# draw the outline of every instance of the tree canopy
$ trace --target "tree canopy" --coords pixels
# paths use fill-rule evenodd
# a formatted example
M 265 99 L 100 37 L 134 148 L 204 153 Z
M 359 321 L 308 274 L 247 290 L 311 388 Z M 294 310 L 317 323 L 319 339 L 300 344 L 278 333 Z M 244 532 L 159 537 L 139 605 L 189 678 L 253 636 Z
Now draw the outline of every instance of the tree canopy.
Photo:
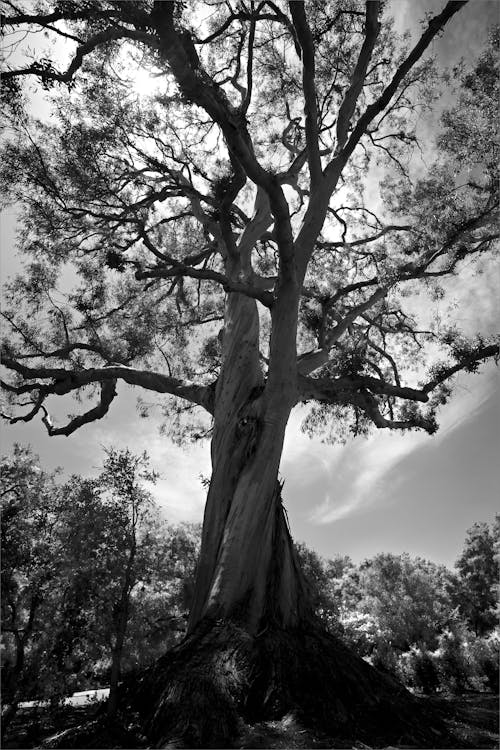
M 470 338 L 421 314 L 423 306 L 407 305 L 419 288 L 440 296 L 439 280 L 455 275 L 470 261 L 489 256 L 498 237 L 498 150 L 496 132 L 498 37 L 494 35 L 472 71 L 456 71 L 457 101 L 444 113 L 430 173 L 416 175 L 408 163 L 421 138 L 415 121 L 439 90 L 441 76 L 425 50 L 464 3 L 451 1 L 425 24 L 420 38 L 410 50 L 390 21 L 391 6 L 380 3 L 239 4 L 119 2 L 43 4 L 37 11 L 8 1 L 2 19 L 4 34 L 43 30 L 50 40 L 73 50 L 67 68 L 47 57 L 7 65 L 2 77 L 11 115 L 2 153 L 3 197 L 21 206 L 20 246 L 28 257 L 26 272 L 8 284 L 3 317 L 7 321 L 2 362 L 9 374 L 2 384 L 9 402 L 3 413 L 12 422 L 41 416 L 50 435 L 65 435 L 106 414 L 115 399 L 118 380 L 176 398 L 164 408 L 181 420 L 186 410 L 213 414 L 215 385 L 224 357 L 224 295 L 232 292 L 259 303 L 260 335 L 256 353 L 266 389 L 290 385 L 292 403 L 314 402 L 306 427 L 313 430 L 347 415 L 354 433 L 377 428 L 436 430 L 435 409 L 449 398 L 451 377 L 463 370 L 474 371 L 482 359 L 498 356 L 498 343 L 481 335 Z M 93 394 L 94 404 L 62 425 L 53 424 L 48 407 L 54 396 Z M 39 122 L 23 108 L 23 80 L 35 77 L 49 93 L 52 117 Z M 147 95 L 133 78 L 139 69 L 154 77 L 158 87 Z M 378 199 L 369 205 L 374 166 L 384 174 Z M 188 427 L 191 436 L 207 434 L 207 418 Z M 250 346 L 249 332 L 237 331 L 238 347 Z M 438 348 L 445 356 L 428 358 Z

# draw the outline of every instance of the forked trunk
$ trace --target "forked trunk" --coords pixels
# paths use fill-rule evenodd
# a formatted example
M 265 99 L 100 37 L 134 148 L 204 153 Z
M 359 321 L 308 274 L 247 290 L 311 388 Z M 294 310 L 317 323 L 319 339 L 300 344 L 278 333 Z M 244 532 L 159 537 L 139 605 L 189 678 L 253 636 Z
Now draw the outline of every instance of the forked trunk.
M 378 672 L 321 629 L 311 609 L 309 596 L 282 506 L 278 473 L 286 426 L 294 398 L 285 367 L 274 381 L 271 397 L 260 370 L 258 342 L 258 318 L 255 302 L 234 293 L 228 297 L 223 344 L 223 364 L 215 395 L 214 433 L 211 447 L 213 472 L 207 501 L 195 592 L 187 638 L 138 679 L 130 682 L 128 705 L 139 712 L 140 722 L 154 746 L 213 747 L 243 746 L 246 723 L 279 718 L 292 711 L 305 725 L 328 731 L 340 738 L 354 730 L 357 739 L 367 739 L 378 731 L 387 745 L 421 726 L 421 720 L 413 717 L 416 702 L 399 684 Z M 419 733 L 417 745 L 429 747 L 429 739 Z M 281 391 L 277 398 L 276 381 Z

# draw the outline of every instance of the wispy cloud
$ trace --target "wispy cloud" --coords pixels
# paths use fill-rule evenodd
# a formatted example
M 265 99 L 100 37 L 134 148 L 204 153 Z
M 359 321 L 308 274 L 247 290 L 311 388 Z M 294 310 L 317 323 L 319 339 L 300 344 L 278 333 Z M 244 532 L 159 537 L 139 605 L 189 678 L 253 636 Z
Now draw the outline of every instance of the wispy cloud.
M 343 455 L 335 461 L 336 469 L 331 470 L 329 486 L 325 488 L 324 500 L 314 508 L 309 518 L 310 522 L 316 524 L 327 524 L 361 511 L 380 501 L 383 497 L 387 482 L 391 481 L 391 470 L 406 456 L 426 441 L 426 436 L 416 433 L 409 435 L 404 439 L 396 435 L 376 433 L 365 440 L 357 439 L 343 449 Z M 339 466 L 343 471 L 338 471 Z
M 206 496 L 206 491 L 200 482 L 200 476 L 211 477 L 209 442 L 180 447 L 173 443 L 167 435 L 160 434 L 159 428 L 162 420 L 152 414 L 145 420 L 138 418 L 135 409 L 135 392 L 127 388 L 121 388 L 122 407 L 101 429 L 95 442 L 105 447 L 111 445 L 118 448 L 128 448 L 137 453 L 146 451 L 151 461 L 151 467 L 160 474 L 159 481 L 149 486 L 151 493 L 169 521 L 176 523 L 182 521 L 198 521 L 202 519 Z M 100 450 L 96 454 L 101 460 L 102 454 Z
M 303 414 L 299 413 L 292 415 L 285 443 L 282 471 L 287 481 L 287 496 L 292 496 L 297 503 L 309 499 L 309 508 L 313 499 L 314 506 L 307 514 L 307 522 L 316 525 L 326 525 L 384 503 L 393 495 L 394 482 L 398 480 L 398 466 L 412 454 L 427 447 L 436 449 L 457 430 L 466 427 L 467 423 L 479 413 L 495 388 L 497 374 L 492 364 L 481 376 L 464 375 L 459 379 L 455 395 L 440 415 L 441 429 L 432 437 L 422 432 L 403 433 L 376 431 L 368 439 L 358 438 L 343 446 L 325 446 L 317 439 L 310 440 L 298 430 Z

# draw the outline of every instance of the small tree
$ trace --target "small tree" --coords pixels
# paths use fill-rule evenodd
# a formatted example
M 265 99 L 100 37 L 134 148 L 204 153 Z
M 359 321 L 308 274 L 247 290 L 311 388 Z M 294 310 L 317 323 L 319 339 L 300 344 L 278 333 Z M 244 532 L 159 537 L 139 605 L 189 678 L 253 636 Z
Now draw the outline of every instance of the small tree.
M 343 656 L 344 674 L 335 681 L 328 676 L 338 670 L 337 643 L 320 634 L 282 508 L 278 473 L 287 420 L 295 404 L 312 401 L 307 428 L 364 435 L 369 428 L 436 431 L 436 409 L 448 400 L 453 376 L 499 354 L 498 344 L 483 335 L 472 337 L 412 313 L 406 302 L 419 288 L 441 297 L 437 282 L 454 276 L 475 259 L 489 258 L 497 237 L 498 175 L 495 50 L 492 46 L 458 84 L 460 91 L 434 152 L 432 174 L 415 176 L 405 167 L 418 140 L 416 116 L 431 100 L 435 67 L 423 54 L 465 3 L 452 1 L 427 21 L 414 47 L 395 33 L 389 5 L 381 2 L 197 3 L 99 0 L 81 6 L 72 1 L 32 10 L 6 2 L 3 23 L 6 30 L 40 29 L 77 46 L 66 71 L 47 58 L 8 67 L 3 76 L 12 129 L 3 154 L 5 194 L 23 206 L 22 247 L 32 258 L 25 275 L 9 285 L 5 314 L 8 324 L 3 360 L 9 420 L 42 418 L 50 436 L 65 435 L 106 414 L 116 398 L 118 380 L 172 398 L 164 403 L 165 413 L 204 412 L 190 434 L 211 434 L 212 467 L 189 631 L 182 658 L 160 662 L 163 678 L 152 678 L 145 720 L 154 743 L 180 733 L 192 744 L 221 743 L 236 725 L 240 705 L 266 714 L 271 694 L 278 713 L 298 704 L 335 724 L 361 713 L 366 724 L 369 695 L 385 696 L 392 712 L 395 689 L 361 662 Z M 47 123 L 30 122 L 23 112 L 21 80 L 35 77 L 51 92 L 55 117 Z M 97 403 L 59 427 L 48 414 L 49 401 L 91 388 Z M 147 100 L 115 72 L 136 66 L 158 74 L 161 90 Z M 382 200 L 368 206 L 365 185 L 378 155 L 391 173 L 378 191 Z M 70 259 L 78 280 L 73 291 L 61 296 L 56 277 Z M 239 652 L 236 685 L 219 685 L 220 664 Z M 196 645 L 201 639 L 207 661 L 201 680 Z M 260 665 L 276 662 L 262 677 Z M 297 633 L 315 634 L 303 642 Z M 431 355 L 441 349 L 442 362 Z
M 113 548 L 103 547 L 103 553 L 108 556 L 108 564 L 111 568 L 113 589 L 106 613 L 109 618 L 109 633 L 111 652 L 110 689 L 108 703 L 108 716 L 112 718 L 116 715 L 121 666 L 130 614 L 131 597 L 133 590 L 149 566 L 148 556 L 152 539 L 151 531 L 147 527 L 147 518 L 152 495 L 143 488 L 144 481 L 154 482 L 158 476 L 149 468 L 149 461 L 146 454 L 135 456 L 127 450 L 123 451 L 108 449 L 102 471 L 98 481 L 102 496 L 102 501 L 111 517 L 115 536 Z
M 361 564 L 359 571 L 359 600 L 353 605 L 362 612 L 373 615 L 378 621 L 381 629 L 390 634 L 392 646 L 400 651 L 406 651 L 414 644 L 422 644 L 431 649 L 435 647 L 437 636 L 443 631 L 453 611 L 451 591 L 454 582 L 453 575 L 444 567 L 419 558 L 412 559 L 408 554 L 398 555 L 383 553 Z
M 495 538 L 495 529 L 484 523 L 476 523 L 468 530 L 463 550 L 456 563 L 459 576 L 457 599 L 461 612 L 474 631 L 476 635 L 483 635 L 493 628 L 496 623 L 497 588 L 500 574 L 499 561 L 494 545 L 499 543 Z

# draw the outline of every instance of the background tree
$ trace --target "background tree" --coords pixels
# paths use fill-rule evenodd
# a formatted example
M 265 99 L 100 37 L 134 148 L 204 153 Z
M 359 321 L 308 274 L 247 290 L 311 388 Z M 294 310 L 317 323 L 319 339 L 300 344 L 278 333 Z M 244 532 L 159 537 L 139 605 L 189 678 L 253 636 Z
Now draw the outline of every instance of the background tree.
M 110 714 L 114 712 L 117 686 L 123 662 L 128 670 L 149 664 L 184 633 L 199 542 L 199 530 L 194 526 L 171 527 L 160 518 L 143 483 L 155 478 L 145 456 L 135 456 L 128 451 L 109 450 L 101 474 L 95 480 L 74 476 L 64 483 L 42 469 L 29 448 L 15 447 L 13 454 L 2 459 L 2 637 L 3 651 L 2 676 L 4 713 L 3 732 L 7 731 L 21 700 L 38 699 L 58 700 L 76 690 L 111 684 Z
M 181 733 L 190 744 L 222 743 L 235 728 L 240 704 L 257 714 L 306 704 L 308 716 L 337 726 L 354 719 L 361 705 L 364 725 L 383 720 L 384 709 L 373 696 L 403 717 L 410 700 L 318 629 L 282 508 L 278 471 L 287 419 L 296 403 L 312 402 L 307 429 L 346 429 L 361 435 L 371 428 L 436 430 L 436 409 L 450 398 L 452 376 L 498 354 L 498 344 L 480 335 L 471 339 L 411 311 L 407 303 L 418 288 L 442 294 L 435 282 L 458 273 L 467 262 L 488 256 L 497 237 L 498 186 L 494 92 L 499 80 L 487 72 L 496 59 L 490 50 L 462 80 L 456 108 L 446 120 L 432 174 L 412 181 L 404 163 L 416 142 L 415 115 L 429 99 L 435 70 L 423 53 L 465 3 L 452 1 L 428 20 L 412 50 L 396 33 L 383 3 L 239 3 L 235 6 L 139 0 L 133 3 L 49 4 L 36 12 L 7 1 L 2 21 L 6 30 L 42 29 L 75 45 L 66 70 L 50 59 L 28 60 L 3 72 L 11 106 L 11 135 L 2 154 L 6 197 L 23 205 L 21 243 L 32 259 L 24 275 L 10 283 L 4 315 L 8 324 L 3 357 L 8 419 L 29 421 L 40 414 L 50 436 L 65 435 L 108 412 L 121 381 L 176 398 L 179 427 L 186 410 L 205 411 L 193 434 L 211 434 L 212 468 L 188 638 L 178 656 L 161 661 L 142 683 L 143 722 L 155 743 Z M 34 123 L 23 114 L 21 81 L 29 76 L 53 90 L 53 120 Z M 98 392 L 96 404 L 59 427 L 52 422 L 47 405 L 57 397 Z M 381 205 L 366 206 L 365 181 L 376 154 L 395 169 L 382 186 Z M 159 75 L 160 90 L 147 101 L 133 90 L 131 65 L 145 66 Z M 238 653 L 234 685 L 219 685 L 220 664 Z M 73 291 L 58 288 L 57 280 L 65 265 L 75 280 Z M 479 115 L 472 126 L 463 113 L 473 97 Z M 207 657 L 202 669 L 194 655 L 196 642 Z M 466 169 L 474 170 L 474 179 L 461 179 Z
M 49 694 L 53 694 L 56 681 L 45 673 L 46 680 L 40 679 L 46 655 L 46 641 L 40 637 L 41 624 L 46 622 L 58 599 L 58 585 L 63 556 L 63 545 L 57 527 L 59 514 L 62 506 L 61 495 L 53 474 L 46 473 L 40 468 L 38 460 L 29 449 L 15 446 L 12 456 L 3 458 L 0 477 L 2 518 L 1 531 L 1 581 L 2 639 L 4 650 L 2 657 L 2 689 L 3 693 L 2 734 L 6 731 L 16 712 L 20 700 L 46 690 Z M 64 691 L 64 684 L 58 687 Z
M 378 620 L 382 629 L 391 633 L 390 641 L 395 648 L 401 651 L 407 650 L 412 644 L 424 643 L 431 648 L 436 646 L 436 634 L 443 630 L 449 620 L 453 607 L 451 595 L 453 577 L 446 568 L 419 558 L 412 559 L 408 554 L 398 555 L 382 553 L 363 563 L 359 568 L 359 598 L 355 606 L 360 611 L 373 616 Z
M 127 671 L 150 665 L 157 658 L 163 655 L 166 648 L 174 645 L 185 635 L 188 616 L 193 594 L 196 564 L 198 558 L 201 534 L 200 524 L 183 524 L 172 526 L 160 520 L 148 529 L 147 539 L 148 571 L 141 572 L 139 581 L 131 596 L 131 614 L 125 643 L 124 664 Z
M 122 660 L 129 621 L 132 591 L 139 582 L 141 573 L 147 572 L 148 558 L 152 536 L 146 525 L 148 507 L 151 503 L 151 496 L 144 488 L 143 481 L 155 482 L 157 475 L 149 469 L 147 455 L 135 456 L 127 450 L 120 452 L 109 448 L 99 481 L 105 496 L 104 501 L 115 518 L 113 527 L 118 533 L 115 539 L 114 557 L 112 564 L 116 572 L 114 577 L 115 590 L 107 612 L 111 615 L 109 627 L 111 654 L 110 690 L 108 701 L 108 717 L 114 717 L 117 709 L 118 691 Z M 106 555 L 110 553 L 107 545 L 100 547 Z
M 498 556 L 495 552 L 495 546 L 499 542 L 494 532 L 498 533 L 498 517 L 496 523 L 491 527 L 486 523 L 476 523 L 468 531 L 463 550 L 456 563 L 459 576 L 457 599 L 461 611 L 472 628 L 477 635 L 482 635 L 491 630 L 496 624 L 497 587 L 500 573 Z

